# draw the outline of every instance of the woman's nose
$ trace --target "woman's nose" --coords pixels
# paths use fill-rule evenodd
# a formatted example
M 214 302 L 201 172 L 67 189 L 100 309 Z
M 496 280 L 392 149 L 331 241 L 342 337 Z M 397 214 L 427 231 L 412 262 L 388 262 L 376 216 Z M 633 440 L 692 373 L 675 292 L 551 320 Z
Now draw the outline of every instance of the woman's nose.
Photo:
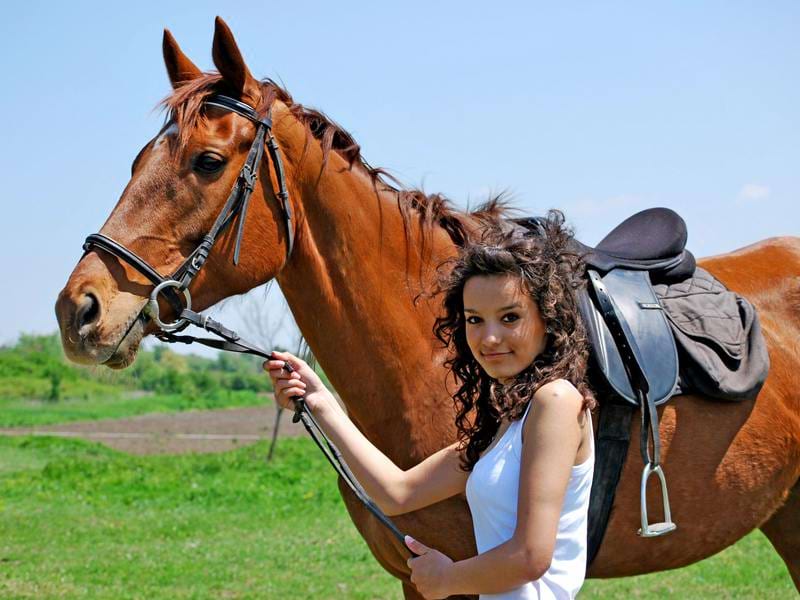
M 488 346 L 492 346 L 497 345 L 501 341 L 501 337 L 499 332 L 495 328 L 491 327 L 487 327 L 484 334 L 483 343 Z

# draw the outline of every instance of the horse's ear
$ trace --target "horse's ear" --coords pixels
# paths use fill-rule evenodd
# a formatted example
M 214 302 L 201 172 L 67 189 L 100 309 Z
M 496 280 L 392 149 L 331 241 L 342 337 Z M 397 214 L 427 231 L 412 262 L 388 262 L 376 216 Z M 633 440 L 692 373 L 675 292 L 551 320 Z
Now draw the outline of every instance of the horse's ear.
M 182 51 L 169 30 L 165 28 L 163 38 L 162 47 L 164 59 L 168 74 L 173 88 L 176 88 L 187 81 L 191 80 L 201 75 L 201 71 Z
M 232 33 L 228 26 L 218 15 L 215 21 L 215 30 L 212 53 L 214 62 L 224 80 L 240 94 L 243 101 L 253 104 L 259 100 L 258 83 L 252 75 L 246 65 Z

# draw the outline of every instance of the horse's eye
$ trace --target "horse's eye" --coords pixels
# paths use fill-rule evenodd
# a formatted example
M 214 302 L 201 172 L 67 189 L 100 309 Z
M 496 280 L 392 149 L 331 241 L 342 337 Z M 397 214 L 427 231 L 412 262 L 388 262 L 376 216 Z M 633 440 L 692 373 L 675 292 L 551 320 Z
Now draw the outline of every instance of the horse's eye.
M 193 168 L 198 172 L 205 174 L 212 174 L 218 172 L 225 164 L 225 160 L 218 155 L 206 151 L 195 158 Z

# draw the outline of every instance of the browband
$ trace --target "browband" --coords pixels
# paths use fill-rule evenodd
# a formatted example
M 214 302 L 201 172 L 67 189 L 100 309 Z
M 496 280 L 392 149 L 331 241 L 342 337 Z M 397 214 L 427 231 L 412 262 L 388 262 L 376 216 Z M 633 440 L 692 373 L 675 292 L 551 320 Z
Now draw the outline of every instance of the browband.
M 272 129 L 272 119 L 268 116 L 260 117 L 254 108 L 240 101 L 225 95 L 215 94 L 207 98 L 204 102 L 204 104 L 218 107 L 238 114 L 248 119 L 257 124 L 264 124 L 268 129 Z

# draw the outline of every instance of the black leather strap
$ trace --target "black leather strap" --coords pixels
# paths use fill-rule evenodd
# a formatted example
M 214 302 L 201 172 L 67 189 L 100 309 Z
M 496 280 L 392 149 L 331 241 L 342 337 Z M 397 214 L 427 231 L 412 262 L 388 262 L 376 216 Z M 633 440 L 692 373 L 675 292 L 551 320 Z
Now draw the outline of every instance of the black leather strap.
M 307 431 L 328 461 L 362 503 L 391 533 L 405 547 L 405 536 L 374 502 L 358 482 L 340 452 L 327 436 L 316 421 L 300 396 L 295 399 L 295 414 L 292 422 L 301 421 Z M 179 317 L 220 337 L 223 339 L 199 338 L 188 335 L 177 335 L 167 332 L 156 334 L 162 341 L 173 343 L 197 343 L 221 350 L 254 355 L 267 359 L 273 358 L 270 353 L 243 339 L 235 332 L 223 326 L 220 322 L 190 310 L 184 309 Z M 287 369 L 290 373 L 293 369 L 287 364 Z
M 634 409 L 633 405 L 626 403 L 615 403 L 611 401 L 600 404 L 595 453 L 595 462 L 588 514 L 587 570 L 592 563 L 602 543 L 608 524 L 617 488 L 627 456 L 630 443 L 630 430 Z
M 295 411 L 293 422 L 301 421 L 307 431 L 328 461 L 345 482 L 351 490 L 362 503 L 392 534 L 413 556 L 418 556 L 405 545 L 405 536 L 374 502 L 368 495 L 352 473 L 337 447 L 332 443 L 322 430 L 307 407 L 304 401 L 300 398 L 295 400 Z M 320 438 L 326 443 L 324 448 Z
M 268 116 L 261 117 L 254 108 L 245 103 L 228 96 L 216 94 L 208 97 L 203 103 L 207 105 L 216 106 L 238 114 L 256 123 L 260 123 L 271 130 L 272 127 L 272 119 Z
M 271 160 L 274 166 L 278 185 L 277 197 L 282 207 L 285 220 L 285 224 L 287 236 L 287 261 L 292 252 L 294 243 L 294 230 L 292 224 L 292 214 L 285 177 L 282 160 L 280 158 L 278 145 L 270 129 L 266 132 L 268 137 L 267 146 Z
M 268 116 L 262 117 L 251 107 L 233 98 L 222 95 L 212 95 L 204 103 L 234 112 L 252 121 L 256 126 L 256 134 L 245 161 L 226 201 L 212 226 L 197 247 L 172 274 L 171 279 L 180 283 L 179 288 L 167 287 L 162 291 L 176 314 L 181 313 L 183 306 L 177 292 L 186 289 L 205 263 L 220 234 L 237 218 L 239 219 L 236 235 L 233 262 L 238 265 L 247 211 L 264 153 L 264 146 L 267 145 L 271 161 L 274 165 L 278 185 L 277 198 L 284 216 L 287 236 L 286 262 L 292 254 L 294 238 L 290 206 L 283 168 L 277 144 L 271 133 L 272 121 Z M 104 234 L 97 233 L 87 236 L 84 245 L 84 254 L 94 248 L 101 248 L 133 267 L 155 285 L 165 282 L 166 278 L 140 256 Z
M 83 245 L 84 255 L 97 246 L 133 267 L 155 285 L 162 283 L 168 280 L 152 267 L 143 259 L 134 252 L 104 234 L 97 233 L 88 235 Z M 180 313 L 183 309 L 183 305 L 179 297 L 173 288 L 168 288 L 162 291 L 176 314 Z
M 590 269 L 587 273 L 598 306 L 606 324 L 615 341 L 631 384 L 632 388 L 639 400 L 642 422 L 640 446 L 643 462 L 658 466 L 660 459 L 660 440 L 658 434 L 657 412 L 649 393 L 649 385 L 643 369 L 639 351 L 636 342 L 624 322 L 620 319 L 612 298 L 608 293 L 598 273 Z M 653 458 L 650 457 L 648 438 L 652 438 L 653 448 Z
M 156 286 L 167 279 L 159 273 L 144 260 L 134 252 L 128 249 L 111 238 L 103 234 L 96 233 L 88 236 L 83 245 L 83 249 L 85 253 L 90 251 L 94 247 L 98 247 L 127 262 L 148 279 Z

